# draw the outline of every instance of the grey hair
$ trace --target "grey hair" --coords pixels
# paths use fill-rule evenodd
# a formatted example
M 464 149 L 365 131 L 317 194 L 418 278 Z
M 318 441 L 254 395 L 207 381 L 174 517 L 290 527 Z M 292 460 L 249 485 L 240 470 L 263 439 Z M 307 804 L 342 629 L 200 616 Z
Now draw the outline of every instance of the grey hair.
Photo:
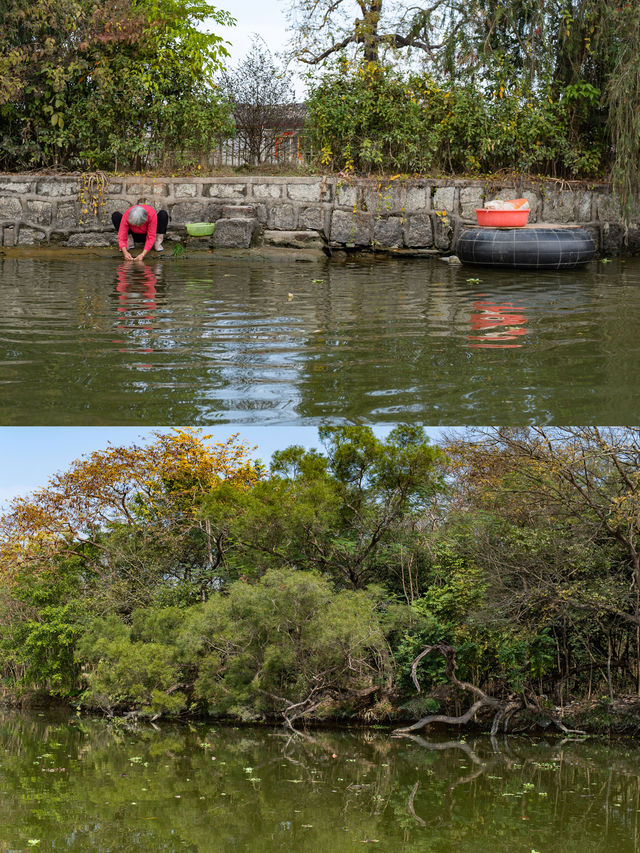
M 148 216 L 147 212 L 144 207 L 137 205 L 132 207 L 129 213 L 128 221 L 131 225 L 138 226 L 142 225 L 147 220 Z

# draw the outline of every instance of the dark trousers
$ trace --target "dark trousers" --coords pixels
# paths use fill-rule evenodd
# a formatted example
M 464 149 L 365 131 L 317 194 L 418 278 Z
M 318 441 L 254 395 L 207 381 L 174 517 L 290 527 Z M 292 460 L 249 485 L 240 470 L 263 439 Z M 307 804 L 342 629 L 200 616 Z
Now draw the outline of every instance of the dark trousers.
M 166 234 L 169 218 L 167 210 L 160 210 L 157 214 L 157 235 Z M 133 238 L 135 243 L 139 243 L 144 244 L 146 241 L 147 233 L 135 233 L 129 227 L 129 233 Z M 120 224 L 124 215 L 119 212 L 114 212 L 112 215 L 112 222 L 116 231 L 119 231 Z

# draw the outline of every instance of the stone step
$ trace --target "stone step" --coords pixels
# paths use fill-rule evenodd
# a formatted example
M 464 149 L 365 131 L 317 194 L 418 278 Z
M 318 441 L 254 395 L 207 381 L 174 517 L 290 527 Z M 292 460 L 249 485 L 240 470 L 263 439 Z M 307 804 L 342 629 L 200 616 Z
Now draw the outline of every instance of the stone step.
M 213 243 L 216 248 L 249 248 L 251 245 L 258 230 L 258 219 L 251 217 L 223 218 L 216 221 L 213 237 Z
M 294 248 L 305 248 L 320 249 L 324 248 L 324 242 L 317 231 L 289 231 L 269 230 L 264 232 L 263 237 L 263 245 L 268 246 Z

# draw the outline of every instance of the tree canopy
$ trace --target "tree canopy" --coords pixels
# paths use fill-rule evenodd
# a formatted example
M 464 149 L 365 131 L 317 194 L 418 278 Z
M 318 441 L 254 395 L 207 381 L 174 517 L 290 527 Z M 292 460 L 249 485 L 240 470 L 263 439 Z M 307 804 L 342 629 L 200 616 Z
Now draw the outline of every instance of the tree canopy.
M 290 725 L 307 718 L 407 719 L 413 728 L 438 720 L 461 725 L 485 713 L 497 728 L 546 720 L 561 728 L 566 703 L 640 694 L 640 431 L 636 428 L 543 428 L 470 430 L 449 440 L 445 449 L 430 446 L 420 427 L 400 426 L 381 439 L 367 426 L 322 427 L 323 452 L 292 446 L 276 453 L 268 470 L 250 460 L 247 447 L 236 439 L 214 446 L 191 430 L 158 435 L 148 444 L 107 448 L 76 462 L 33 495 L 16 500 L 0 520 L 0 673 L 12 695 L 36 690 L 111 714 L 131 710 L 152 716 L 203 712 L 246 720 L 279 719 Z
M 140 164 L 168 153 L 173 146 L 187 149 L 230 129 L 227 112 L 212 88 L 213 75 L 228 52 L 222 38 L 202 27 L 206 21 L 225 26 L 234 22 L 230 15 L 201 0 L 136 0 L 132 3 L 121 0 L 10 0 L 3 4 L 3 26 L 0 35 L 0 132 L 2 139 L 1 168 L 16 168 L 43 165 L 75 166 L 87 164 L 113 167 Z

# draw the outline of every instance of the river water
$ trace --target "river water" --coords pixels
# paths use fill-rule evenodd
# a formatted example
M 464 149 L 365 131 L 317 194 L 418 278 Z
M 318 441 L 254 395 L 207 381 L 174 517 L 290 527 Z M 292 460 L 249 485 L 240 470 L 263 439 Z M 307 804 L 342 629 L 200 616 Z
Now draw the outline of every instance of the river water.
M 472 424 L 577 423 L 617 424 L 635 422 L 640 408 L 640 298 L 640 258 L 592 263 L 579 271 L 551 273 L 490 270 L 448 265 L 437 259 L 303 259 L 291 254 L 213 255 L 159 260 L 143 266 L 100 255 L 38 254 L 0 259 L 0 425 L 164 425 L 247 424 L 316 425 L 324 419 L 372 423 L 413 422 L 431 425 Z
M 309 732 L 299 737 L 286 736 L 281 729 L 227 728 L 202 724 L 136 728 L 86 718 L 56 719 L 50 715 L 4 713 L 0 717 L 0 850 L 11 851 L 42 850 L 157 851 L 331 853 L 360 853 L 366 844 L 386 853 L 630 853 L 640 848 L 640 752 L 637 746 L 514 737 L 492 742 L 483 736 L 455 742 L 438 737 L 396 740 L 380 730 L 363 733 Z

